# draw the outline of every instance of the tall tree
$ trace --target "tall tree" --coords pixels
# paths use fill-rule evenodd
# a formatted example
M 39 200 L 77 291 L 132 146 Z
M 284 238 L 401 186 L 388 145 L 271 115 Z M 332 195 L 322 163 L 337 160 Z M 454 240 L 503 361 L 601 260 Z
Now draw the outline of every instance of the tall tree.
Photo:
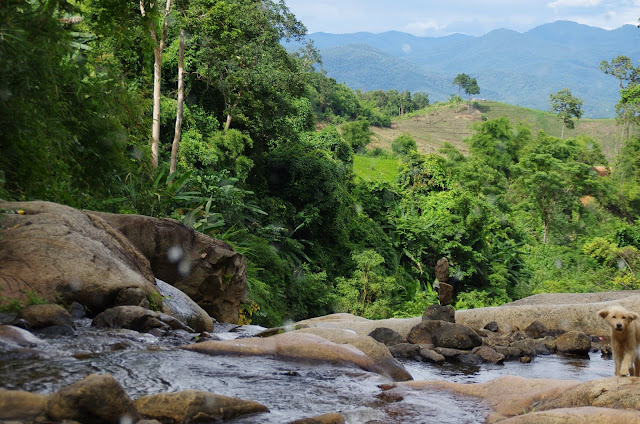
M 170 164 L 170 173 L 176 172 L 177 156 L 181 135 L 183 116 L 184 90 L 184 57 L 185 31 L 182 27 L 180 31 L 179 42 L 178 67 L 178 89 L 177 106 L 175 127 L 174 134 L 174 138 L 172 144 Z
M 205 0 L 194 0 L 188 10 L 189 30 L 193 36 L 193 44 L 198 47 L 193 51 L 194 74 L 205 86 L 202 91 L 213 89 L 219 98 L 207 101 L 211 103 L 222 102 L 224 128 L 229 129 L 235 119 L 239 125 L 266 126 L 273 125 L 273 115 L 283 115 L 287 106 L 285 98 L 301 94 L 304 87 L 302 79 L 297 77 L 301 71 L 299 62 L 294 55 L 290 55 L 280 43 L 282 39 L 301 39 L 306 33 L 306 29 L 287 8 L 283 1 L 261 0 L 231 0 L 227 1 Z M 250 122 L 247 116 L 250 110 L 252 115 Z
M 626 56 L 618 56 L 609 62 L 605 60 L 601 62 L 599 68 L 606 74 L 614 76 L 618 81 L 622 93 L 628 88 L 638 85 L 640 82 L 640 67 L 634 67 L 631 59 Z M 629 137 L 631 126 L 640 119 L 640 106 L 636 104 L 624 101 L 624 98 L 616 104 L 617 118 L 618 124 L 622 126 L 621 140 L 624 140 L 625 136 Z
M 154 47 L 154 70 L 153 101 L 152 144 L 151 142 L 152 160 L 152 166 L 157 169 L 158 163 L 158 157 L 160 134 L 160 109 L 161 87 L 161 78 L 162 56 L 164 49 L 167 35 L 171 5 L 171 0 L 166 0 L 164 11 L 159 22 L 156 18 L 155 10 L 156 6 L 153 2 L 149 2 L 145 0 L 140 0 L 140 11 L 142 16 L 147 22 Z M 158 23 L 160 27 L 160 34 L 158 34 Z
M 456 76 L 453 81 L 453 85 L 458 87 L 458 97 L 462 96 L 461 95 L 461 92 L 469 82 L 470 78 L 468 74 L 461 73 Z
M 575 128 L 575 123 L 572 118 L 580 119 L 583 113 L 582 108 L 583 100 L 573 96 L 568 88 L 565 88 L 554 94 L 550 94 L 551 112 L 556 114 L 562 120 L 563 124 L 561 135 L 561 139 L 563 139 L 565 127 L 571 129 Z
M 480 90 L 479 86 L 478 86 L 476 78 L 473 78 L 468 80 L 464 87 L 464 91 L 468 96 L 468 110 L 470 110 L 470 105 L 471 97 L 472 93 L 474 95 L 479 94 Z

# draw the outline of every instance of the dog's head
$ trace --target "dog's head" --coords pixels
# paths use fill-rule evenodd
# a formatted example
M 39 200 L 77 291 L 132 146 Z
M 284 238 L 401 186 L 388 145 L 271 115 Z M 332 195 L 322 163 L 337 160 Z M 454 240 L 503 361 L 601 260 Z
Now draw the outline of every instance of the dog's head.
M 613 330 L 617 332 L 624 332 L 632 321 L 638 319 L 639 315 L 620 306 L 612 306 L 612 307 L 598 311 L 598 315 L 606 320 Z

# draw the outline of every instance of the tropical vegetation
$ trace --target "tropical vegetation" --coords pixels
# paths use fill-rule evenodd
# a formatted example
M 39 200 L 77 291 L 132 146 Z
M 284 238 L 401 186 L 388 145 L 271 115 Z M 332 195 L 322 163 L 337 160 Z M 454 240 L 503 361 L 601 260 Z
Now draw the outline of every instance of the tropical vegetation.
M 107 0 L 5 0 L 0 7 L 0 198 L 11 200 L 47 200 L 87 209 L 175 218 L 199 231 L 226 241 L 248 258 L 249 299 L 242 321 L 269 326 L 333 312 L 348 312 L 371 318 L 418 315 L 438 298 L 433 289 L 435 263 L 446 256 L 457 284 L 456 308 L 466 308 L 501 304 L 534 293 L 546 291 L 599 291 L 640 287 L 640 138 L 633 130 L 637 125 L 638 82 L 625 79 L 620 101 L 620 118 L 628 128 L 615 155 L 607 159 L 597 141 L 584 134 L 560 138 L 503 117 L 488 118 L 474 125 L 466 142 L 468 153 L 447 142 L 436 152 L 421 152 L 412 136 L 400 133 L 387 149 L 371 148 L 372 130 L 430 109 L 428 93 L 391 90 L 355 91 L 326 76 L 320 68 L 321 58 L 311 42 L 292 54 L 280 42 L 286 39 L 301 39 L 307 31 L 280 0 L 193 0 L 122 2 Z M 470 77 L 462 88 L 469 96 L 480 88 Z M 469 111 L 455 110 L 462 115 L 478 107 L 469 100 Z

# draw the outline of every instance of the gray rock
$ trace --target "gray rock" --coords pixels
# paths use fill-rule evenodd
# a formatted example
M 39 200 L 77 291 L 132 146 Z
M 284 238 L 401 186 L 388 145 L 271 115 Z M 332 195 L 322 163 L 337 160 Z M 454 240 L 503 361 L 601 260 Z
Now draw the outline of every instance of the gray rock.
M 434 345 L 438 347 L 451 348 L 465 350 L 469 350 L 482 344 L 481 338 L 470 328 L 459 324 L 443 322 L 444 323 L 432 331 L 431 337 Z
M 488 323 L 482 328 L 484 329 L 494 333 L 499 331 L 499 327 L 497 322 L 493 321 L 492 321 Z
M 469 354 L 471 352 L 467 350 L 454 349 L 450 348 L 446 348 L 436 347 L 435 351 L 449 360 L 454 359 L 461 355 Z
M 162 331 L 155 334 L 161 335 L 163 331 L 174 330 L 183 330 L 193 332 L 193 330 L 175 318 L 165 314 L 149 310 L 136 306 L 119 306 L 105 310 L 93 319 L 92 326 L 106 328 L 125 328 L 141 332 L 151 332 L 153 329 Z
M 392 345 L 388 347 L 391 354 L 396 358 L 406 358 L 410 359 L 413 358 L 419 354 L 421 349 L 419 345 L 408 343 L 402 343 L 398 344 Z
M 77 302 L 73 302 L 70 306 L 69 312 L 74 320 L 83 319 L 87 317 L 86 312 L 84 308 L 84 306 Z
M 453 323 L 455 322 L 455 311 L 453 307 L 449 306 L 445 306 L 434 304 L 428 306 L 423 314 L 422 319 L 423 321 L 436 320 L 445 321 Z
M 397 344 L 406 343 L 406 341 L 400 334 L 393 330 L 388 328 L 380 327 L 369 333 L 369 337 L 371 337 L 377 341 L 384 344 L 388 346 L 397 345 Z
M 442 283 L 442 282 L 446 283 L 448 280 L 450 275 L 448 259 L 445 256 L 437 261 L 435 268 L 435 275 L 438 281 Z
M 163 312 L 176 318 L 197 332 L 212 332 L 214 329 L 214 323 L 211 317 L 195 302 L 180 290 L 161 280 L 156 279 L 157 286 L 162 296 Z
M 505 356 L 494 349 L 488 346 L 480 346 L 473 349 L 472 353 L 479 356 L 483 362 L 496 364 L 500 364 L 504 362 Z
M 63 325 L 73 328 L 75 327 L 72 317 L 69 312 L 60 305 L 52 304 L 34 304 L 21 309 L 16 318 L 18 320 L 23 319 L 28 322 L 30 329 L 41 329 L 46 327 Z
M 455 359 L 456 362 L 464 366 L 469 367 L 476 366 L 480 365 L 483 361 L 481 357 L 477 355 L 469 353 L 470 354 L 466 354 L 458 355 Z
M 433 350 L 429 349 L 420 349 L 419 354 L 419 356 L 424 362 L 441 363 L 445 361 L 445 356 Z
M 576 331 L 570 331 L 557 338 L 555 342 L 558 353 L 559 352 L 578 355 L 588 355 L 591 348 L 591 339 L 584 333 Z
M 411 343 L 417 344 L 421 344 L 425 343 L 429 344 L 433 343 L 432 338 L 432 334 L 435 330 L 447 322 L 443 321 L 438 321 L 432 320 L 430 321 L 423 321 L 411 328 L 407 337 L 407 341 Z
M 542 338 L 544 333 L 548 331 L 547 327 L 541 322 L 537 320 L 535 321 L 534 321 L 528 326 L 524 330 L 526 334 L 535 339 Z

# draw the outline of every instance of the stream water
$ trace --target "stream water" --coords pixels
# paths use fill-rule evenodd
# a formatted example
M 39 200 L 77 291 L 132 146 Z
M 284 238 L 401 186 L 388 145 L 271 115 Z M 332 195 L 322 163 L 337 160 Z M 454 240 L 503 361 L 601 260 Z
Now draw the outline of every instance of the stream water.
M 316 365 L 281 361 L 266 357 L 211 356 L 178 349 L 180 345 L 193 343 L 187 333 L 162 338 L 127 330 L 99 330 L 91 327 L 88 319 L 79 323 L 78 336 L 39 336 L 47 342 L 43 358 L 30 360 L 0 360 L 0 388 L 50 393 L 94 373 L 110 373 L 118 380 L 133 399 L 143 395 L 193 389 L 260 402 L 272 412 L 228 421 L 232 423 L 286 423 L 296 419 L 332 412 L 342 412 L 348 424 L 377 423 L 483 423 L 488 410 L 475 400 L 440 392 L 409 392 L 401 399 L 386 399 L 379 385 L 389 383 L 385 378 L 358 368 Z M 412 361 L 403 362 L 406 368 L 416 380 L 443 380 L 467 383 L 483 382 L 507 374 L 532 377 L 585 380 L 612 374 L 612 363 L 594 354 L 590 359 L 563 358 L 555 355 L 536 357 L 532 363 L 507 362 L 503 365 L 483 365 L 471 368 L 461 368 L 450 364 L 438 365 Z M 217 334 L 222 338 L 232 338 L 244 335 L 238 332 Z

